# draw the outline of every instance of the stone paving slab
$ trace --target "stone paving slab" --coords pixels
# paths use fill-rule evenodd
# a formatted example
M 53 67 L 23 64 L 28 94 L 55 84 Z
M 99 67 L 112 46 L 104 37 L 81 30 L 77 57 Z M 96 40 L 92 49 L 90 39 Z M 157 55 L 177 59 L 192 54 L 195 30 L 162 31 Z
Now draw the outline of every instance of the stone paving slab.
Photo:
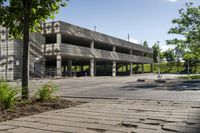
M 58 133 L 198 133 L 200 130 L 200 102 L 175 102 L 171 101 L 135 100 L 97 100 L 95 101 L 67 109 L 52 111 L 39 114 L 27 117 L 20 118 L 13 120 L 0 123 L 0 132 L 9 133 L 49 133 L 53 132 Z

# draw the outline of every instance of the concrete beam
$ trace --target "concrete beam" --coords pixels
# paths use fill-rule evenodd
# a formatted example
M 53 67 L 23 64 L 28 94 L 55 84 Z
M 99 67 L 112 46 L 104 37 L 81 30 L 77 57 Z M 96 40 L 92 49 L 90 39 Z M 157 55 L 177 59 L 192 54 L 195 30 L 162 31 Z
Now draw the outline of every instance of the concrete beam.
M 81 47 L 73 45 L 67 44 L 63 44 L 62 42 L 61 47 L 61 55 L 64 56 L 74 56 L 78 58 L 78 57 L 82 57 L 91 59 L 92 58 L 96 59 L 111 60 L 127 62 L 132 62 L 143 63 L 148 64 L 153 63 L 153 59 L 146 57 L 144 57 L 133 55 L 121 53 L 110 51 L 100 50 L 95 49 L 91 50 L 91 48 Z M 50 46 L 47 45 L 47 51 L 51 51 L 53 48 L 52 44 L 49 44 Z M 54 52 L 50 53 L 47 55 L 52 55 L 53 53 Z

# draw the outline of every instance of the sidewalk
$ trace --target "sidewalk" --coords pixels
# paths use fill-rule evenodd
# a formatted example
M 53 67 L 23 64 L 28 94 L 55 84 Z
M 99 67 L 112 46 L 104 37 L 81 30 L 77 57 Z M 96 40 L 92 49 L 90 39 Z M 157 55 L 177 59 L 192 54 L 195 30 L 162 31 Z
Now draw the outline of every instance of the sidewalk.
M 135 100 L 95 100 L 92 102 L 80 105 L 79 106 L 67 109 L 47 112 L 32 116 L 17 119 L 5 122 L 0 123 L 0 133 L 65 133 L 128 133 L 172 133 L 176 132 L 197 133 L 200 129 L 200 102 L 185 102 L 163 101 L 136 100 Z

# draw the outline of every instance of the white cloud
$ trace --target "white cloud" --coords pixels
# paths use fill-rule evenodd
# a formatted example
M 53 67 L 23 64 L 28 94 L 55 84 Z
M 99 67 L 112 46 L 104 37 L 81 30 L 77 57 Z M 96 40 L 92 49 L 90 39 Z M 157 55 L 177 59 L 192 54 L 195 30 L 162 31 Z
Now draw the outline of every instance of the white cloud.
M 165 51 L 169 49 L 170 48 L 174 48 L 176 46 L 168 45 L 160 45 L 161 51 Z
M 177 2 L 179 0 L 167 0 L 170 2 Z
M 138 40 L 134 38 L 130 38 L 129 41 L 133 43 L 139 44 L 139 41 Z

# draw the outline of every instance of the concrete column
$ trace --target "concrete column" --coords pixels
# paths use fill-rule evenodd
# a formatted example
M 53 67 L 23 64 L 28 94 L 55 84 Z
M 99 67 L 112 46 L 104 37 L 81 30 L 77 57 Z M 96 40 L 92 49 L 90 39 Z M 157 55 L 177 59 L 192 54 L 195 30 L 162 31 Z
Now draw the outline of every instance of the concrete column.
M 81 65 L 81 72 L 83 72 L 84 68 L 83 67 L 85 66 Z
M 130 49 L 129 54 L 131 54 L 132 56 L 133 52 L 132 49 L 131 51 Z
M 150 64 L 150 71 L 152 74 L 153 70 L 153 64 Z
M 144 73 L 144 64 L 141 64 L 142 68 L 142 73 Z
M 61 33 L 57 33 L 57 43 L 60 44 L 62 43 L 62 37 Z
M 130 63 L 130 71 L 129 75 L 132 76 L 133 72 L 133 65 L 134 64 Z
M 116 64 L 116 74 L 118 72 L 118 68 L 119 64 Z
M 94 59 L 90 59 L 90 76 L 93 77 L 94 77 Z
M 139 67 L 138 63 L 136 66 L 136 73 L 138 73 Z
M 43 63 L 42 76 L 43 78 L 46 77 L 46 61 L 43 61 Z
M 66 73 L 66 65 L 64 65 L 64 70 L 63 68 L 64 75 L 65 77 Z
M 94 76 L 96 76 L 96 61 L 94 61 Z
M 56 72 L 57 70 L 56 76 L 57 76 L 61 77 L 62 75 L 62 59 L 61 55 L 57 55 L 56 58 L 56 69 L 57 67 Z
M 72 60 L 68 60 L 67 65 L 67 75 L 68 77 L 72 77 Z
M 112 46 L 112 51 L 115 52 L 116 50 L 116 46 Z
M 115 77 L 116 75 L 116 61 L 113 61 L 112 64 L 112 76 Z
M 94 49 L 94 41 L 91 41 L 90 44 L 90 48 L 93 49 Z
M 122 63 L 122 72 L 124 72 L 124 65 Z
M 126 63 L 126 73 L 128 70 L 128 65 Z

